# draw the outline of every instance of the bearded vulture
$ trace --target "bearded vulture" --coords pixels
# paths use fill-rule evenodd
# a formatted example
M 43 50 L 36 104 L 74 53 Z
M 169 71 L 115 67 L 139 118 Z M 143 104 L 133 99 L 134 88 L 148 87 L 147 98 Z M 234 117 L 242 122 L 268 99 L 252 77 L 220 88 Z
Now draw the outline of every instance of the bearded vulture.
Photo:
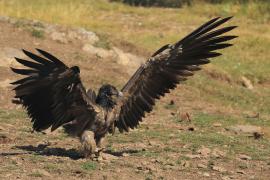
M 121 90 L 117 90 L 113 85 L 107 84 L 101 86 L 97 95 L 90 88 L 87 92 L 81 81 L 80 74 L 80 70 L 78 66 L 69 67 L 53 55 L 41 49 L 36 49 L 41 55 L 37 55 L 23 49 L 24 54 L 29 57 L 32 61 L 16 58 L 16 60 L 27 68 L 21 69 L 11 68 L 12 71 L 25 77 L 12 83 L 15 87 L 15 99 L 19 100 L 25 108 L 33 124 L 33 130 L 37 131 L 41 131 L 49 128 L 53 131 L 62 126 L 68 134 L 79 138 L 82 144 L 83 154 L 86 157 L 91 157 L 96 155 L 100 152 L 102 140 L 107 133 L 113 133 L 116 127 L 121 132 L 126 132 L 137 127 L 144 116 L 152 110 L 156 100 L 168 93 L 180 83 L 184 81 L 196 71 L 200 70 L 202 65 L 209 63 L 209 59 L 222 55 L 216 51 L 233 45 L 226 42 L 238 36 L 223 35 L 237 27 L 231 26 L 216 29 L 221 25 L 231 19 L 231 17 L 223 18 L 218 17 L 207 22 L 185 37 L 174 44 L 168 44 L 162 47 L 158 50 L 143 64 L 138 69 Z

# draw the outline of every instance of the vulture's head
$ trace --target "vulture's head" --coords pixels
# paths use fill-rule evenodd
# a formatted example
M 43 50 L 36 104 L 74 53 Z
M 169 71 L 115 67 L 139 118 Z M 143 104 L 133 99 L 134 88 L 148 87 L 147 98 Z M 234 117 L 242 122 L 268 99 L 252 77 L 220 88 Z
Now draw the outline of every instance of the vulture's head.
M 99 90 L 98 95 L 96 101 L 96 103 L 100 105 L 105 108 L 109 109 L 114 107 L 115 104 L 116 106 L 118 99 L 122 96 L 122 92 L 118 91 L 114 86 L 108 84 L 104 84 Z

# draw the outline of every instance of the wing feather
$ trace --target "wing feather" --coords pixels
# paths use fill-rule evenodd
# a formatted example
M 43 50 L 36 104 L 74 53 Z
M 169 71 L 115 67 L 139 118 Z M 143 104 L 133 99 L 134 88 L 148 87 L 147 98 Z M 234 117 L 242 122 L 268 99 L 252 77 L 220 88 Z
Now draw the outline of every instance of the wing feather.
M 16 85 L 14 89 L 16 94 L 15 98 L 19 98 L 23 105 L 26 109 L 33 123 L 33 130 L 40 131 L 51 127 L 52 131 L 65 124 L 74 120 L 79 121 L 81 125 L 85 125 L 94 120 L 96 113 L 96 106 L 91 98 L 89 98 L 81 82 L 79 73 L 68 67 L 56 57 L 45 51 L 38 49 L 38 52 L 45 57 L 42 57 L 25 50 L 22 51 L 33 61 L 30 61 L 16 58 L 17 61 L 29 69 L 21 69 L 11 68 L 12 71 L 19 74 L 27 76 L 14 82 L 11 84 Z M 81 131 L 85 127 L 79 127 Z
M 233 17 L 229 17 L 222 19 L 218 17 L 207 22 L 178 42 L 172 45 L 165 45 L 155 52 L 145 64 L 141 65 L 139 69 L 134 74 L 122 89 L 125 96 L 120 109 L 119 118 L 116 122 L 116 125 L 121 132 L 126 131 L 137 126 L 144 116 L 146 112 L 150 112 L 152 110 L 156 100 L 168 93 L 180 83 L 184 81 L 196 71 L 201 69 L 200 65 L 208 64 L 211 58 L 217 57 L 222 54 L 214 51 L 232 46 L 232 44 L 226 42 L 238 37 L 236 36 L 227 36 L 223 34 L 236 28 L 236 26 L 231 26 L 215 29 L 232 18 Z

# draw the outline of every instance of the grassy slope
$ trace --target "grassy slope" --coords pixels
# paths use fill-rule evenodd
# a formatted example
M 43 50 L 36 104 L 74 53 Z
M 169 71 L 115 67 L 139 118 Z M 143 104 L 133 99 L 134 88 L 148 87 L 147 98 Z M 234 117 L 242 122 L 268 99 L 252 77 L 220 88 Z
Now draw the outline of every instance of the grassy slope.
M 250 5 L 235 5 L 229 4 L 221 5 L 197 4 L 191 7 L 187 7 L 180 9 L 144 8 L 132 7 L 116 3 L 107 3 L 106 1 L 82 0 L 73 1 L 71 0 L 49 0 L 45 1 L 39 0 L 5 0 L 0 2 L 0 15 L 5 15 L 22 18 L 34 19 L 71 26 L 81 26 L 108 37 L 112 44 L 121 44 L 122 41 L 130 42 L 140 49 L 144 49 L 148 54 L 166 43 L 174 42 L 210 18 L 216 16 L 236 16 L 231 23 L 240 27 L 233 33 L 241 37 L 235 41 L 236 46 L 225 51 L 224 55 L 214 62 L 212 69 L 217 69 L 217 73 L 227 77 L 229 74 L 236 83 L 242 75 L 249 78 L 255 83 L 269 83 L 270 54 L 268 49 L 270 46 L 270 38 L 269 11 L 266 10 L 270 5 L 266 3 L 262 4 L 251 3 Z M 202 75 L 193 79 L 187 83 L 200 88 L 202 92 L 209 91 L 213 94 L 211 99 L 217 101 L 224 100 L 227 104 L 227 100 L 235 102 L 250 110 L 259 111 L 266 113 L 270 111 L 269 107 L 270 101 L 267 95 L 270 91 L 266 88 L 260 88 L 256 89 L 257 93 L 251 92 L 243 88 L 235 86 L 232 88 L 230 84 L 219 82 L 206 83 L 208 76 Z M 258 106 L 254 107 L 255 102 Z

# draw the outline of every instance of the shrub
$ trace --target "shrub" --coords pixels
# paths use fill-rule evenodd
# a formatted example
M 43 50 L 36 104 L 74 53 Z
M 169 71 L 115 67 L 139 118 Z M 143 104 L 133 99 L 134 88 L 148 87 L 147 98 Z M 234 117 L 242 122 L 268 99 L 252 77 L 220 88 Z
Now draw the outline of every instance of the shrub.
M 149 7 L 152 6 L 169 7 L 174 7 L 174 8 L 178 7 L 182 7 L 184 5 L 191 5 L 191 4 L 193 0 L 110 0 L 112 1 L 116 1 L 125 3 L 130 5 L 137 6 L 145 6 Z
M 182 5 L 187 5 L 189 6 L 195 3 L 203 2 L 207 3 L 218 4 L 226 3 L 239 4 L 245 4 L 257 2 L 266 2 L 263 0 L 109 0 L 111 1 L 118 2 L 122 2 L 130 5 L 137 6 L 144 6 L 148 7 L 152 6 L 169 7 L 177 8 L 184 6 Z

